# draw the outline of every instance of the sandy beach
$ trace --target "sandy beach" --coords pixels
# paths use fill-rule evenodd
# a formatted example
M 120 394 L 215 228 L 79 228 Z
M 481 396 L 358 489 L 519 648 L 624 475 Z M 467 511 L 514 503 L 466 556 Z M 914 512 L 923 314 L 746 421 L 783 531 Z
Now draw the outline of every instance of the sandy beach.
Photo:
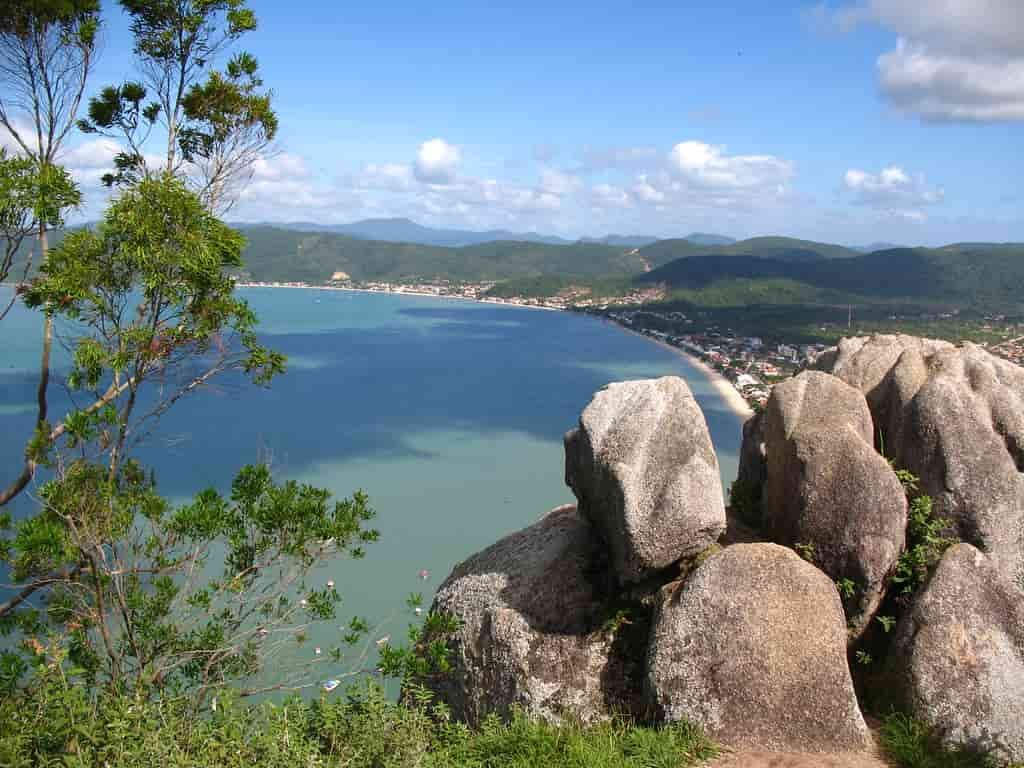
M 699 358 L 682 349 L 655 338 L 646 335 L 617 323 L 613 323 L 617 327 L 628 333 L 635 335 L 671 351 L 684 358 L 706 377 L 728 406 L 740 417 L 745 420 L 753 415 L 753 411 L 744 398 L 727 379 Z

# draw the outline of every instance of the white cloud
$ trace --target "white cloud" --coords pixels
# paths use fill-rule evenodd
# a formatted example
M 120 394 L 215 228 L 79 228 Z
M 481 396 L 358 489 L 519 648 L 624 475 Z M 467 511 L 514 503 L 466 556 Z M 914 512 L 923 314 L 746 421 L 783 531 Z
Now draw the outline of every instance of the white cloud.
M 591 203 L 593 207 L 600 208 L 627 208 L 632 207 L 633 203 L 631 196 L 623 189 L 613 185 L 603 183 L 595 186 L 591 189 Z
M 354 186 L 367 189 L 374 189 L 396 191 L 404 191 L 411 187 L 414 179 L 412 168 L 408 165 L 396 163 L 367 164 L 354 182 Z
M 268 157 L 262 156 L 258 158 L 252 166 L 253 180 L 277 181 L 287 179 L 300 179 L 310 177 L 310 172 L 301 156 L 288 153 L 278 153 Z
M 923 173 L 912 176 L 902 168 L 894 165 L 882 169 L 879 173 L 875 174 L 858 169 L 849 169 L 844 176 L 843 184 L 846 190 L 853 195 L 853 202 L 880 207 L 888 206 L 895 203 L 918 206 L 941 203 L 946 195 L 941 187 L 929 187 Z
M 304 158 L 298 155 L 283 152 L 267 156 L 262 156 L 256 160 L 252 168 L 253 174 L 249 183 L 244 186 L 239 195 L 239 205 L 270 219 L 278 218 L 273 214 L 280 209 L 294 210 L 299 209 L 322 210 L 337 206 L 338 196 L 334 189 L 317 181 L 308 167 Z
M 1024 58 L 972 57 L 952 53 L 948 54 L 930 50 L 924 45 L 900 39 L 895 50 L 882 55 L 878 60 L 880 83 L 884 94 L 900 110 L 916 114 L 927 120 L 991 121 L 1024 120 Z
M 648 203 L 662 203 L 666 201 L 667 195 L 651 183 L 647 174 L 641 174 L 637 178 L 631 189 L 632 194 L 640 201 Z
M 560 196 L 571 194 L 577 190 L 581 185 L 579 178 L 573 174 L 563 172 L 555 169 L 546 168 L 542 170 L 539 189 L 545 192 Z
M 421 143 L 417 153 L 414 168 L 416 178 L 425 183 L 443 185 L 451 183 L 454 178 L 461 159 L 460 149 L 439 138 L 435 138 Z
M 1007 121 L 1024 120 L 1024 3 L 1019 0 L 865 0 L 857 4 L 842 6 L 834 10 L 824 4 L 817 5 L 807 16 L 815 25 L 845 31 L 863 23 L 876 23 L 891 30 L 898 35 L 896 47 L 878 58 L 877 65 L 881 90 L 886 99 L 900 111 L 934 121 Z
M 725 191 L 768 189 L 788 182 L 795 173 L 791 162 L 771 155 L 727 155 L 724 147 L 711 145 L 697 141 L 686 141 L 675 145 L 670 153 L 668 164 L 671 171 L 688 183 L 705 189 Z

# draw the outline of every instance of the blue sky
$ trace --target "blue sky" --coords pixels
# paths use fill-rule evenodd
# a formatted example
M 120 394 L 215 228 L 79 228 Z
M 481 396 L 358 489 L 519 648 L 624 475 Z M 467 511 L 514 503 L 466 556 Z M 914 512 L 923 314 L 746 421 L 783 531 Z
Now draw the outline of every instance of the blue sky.
M 229 218 L 237 220 L 344 222 L 372 216 L 406 216 L 433 226 L 535 230 L 573 236 L 614 232 L 672 236 L 699 230 L 744 236 L 782 234 L 846 243 L 882 241 L 930 245 L 963 240 L 1024 240 L 1024 4 L 1018 0 L 854 0 L 824 4 L 780 0 L 650 3 L 357 3 L 251 0 L 261 25 L 242 45 L 258 56 L 281 119 L 278 154 L 263 161 Z M 131 76 L 133 65 L 126 23 L 115 4 L 107 3 L 105 45 L 93 88 Z M 105 147 L 76 136 L 68 165 L 98 166 Z M 92 189 L 90 199 L 97 208 L 103 196 Z

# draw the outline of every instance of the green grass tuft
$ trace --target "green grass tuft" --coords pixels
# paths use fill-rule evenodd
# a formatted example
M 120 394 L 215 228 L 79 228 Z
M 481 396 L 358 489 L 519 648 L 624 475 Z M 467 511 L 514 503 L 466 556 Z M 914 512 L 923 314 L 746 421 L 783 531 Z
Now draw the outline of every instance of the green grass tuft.
M 897 713 L 889 716 L 884 722 L 880 735 L 883 748 L 900 768 L 1024 768 L 1018 764 L 1012 765 L 1001 763 L 993 758 L 966 749 L 950 750 L 943 747 L 936 733 L 928 726 L 906 715 Z

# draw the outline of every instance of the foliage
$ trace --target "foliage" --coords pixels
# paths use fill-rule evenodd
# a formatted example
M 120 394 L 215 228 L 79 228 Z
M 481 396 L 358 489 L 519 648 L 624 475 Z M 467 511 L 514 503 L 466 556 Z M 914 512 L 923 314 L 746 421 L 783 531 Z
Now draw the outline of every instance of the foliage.
M 131 185 L 155 173 L 187 174 L 206 207 L 222 212 L 230 208 L 239 185 L 250 180 L 252 165 L 267 154 L 278 129 L 278 119 L 272 108 L 270 92 L 263 90 L 256 58 L 247 52 L 236 52 L 221 71 L 211 68 L 235 41 L 256 28 L 256 17 L 243 0 L 120 0 L 129 17 L 142 78 L 103 88 L 89 103 L 88 118 L 78 121 L 79 130 L 117 138 L 125 147 L 114 159 L 115 169 L 103 177 L 107 185 Z M 148 168 L 144 148 L 158 125 L 167 141 L 161 168 Z
M 462 621 L 450 614 L 431 611 L 425 617 L 423 623 L 409 625 L 407 635 L 407 646 L 394 646 L 388 640 L 379 647 L 379 670 L 384 676 L 401 680 L 404 687 L 420 683 L 430 677 L 449 674 L 451 670 L 448 637 L 460 628 Z M 420 610 L 423 596 L 416 594 L 409 597 L 407 605 L 415 610 Z
M 903 594 L 911 593 L 924 583 L 947 549 L 956 543 L 956 539 L 945 534 L 951 521 L 935 516 L 931 497 L 917 493 L 918 478 L 904 472 L 900 479 L 908 493 L 910 504 L 908 513 L 907 546 L 898 559 L 892 582 L 900 587 Z
M 6 128 L 21 151 L 41 169 L 54 163 L 61 145 L 74 124 L 77 111 L 93 61 L 99 26 L 99 0 L 19 0 L 0 7 L 0 126 Z
M 532 721 L 517 711 L 507 724 L 492 716 L 476 730 L 451 721 L 443 707 L 395 704 L 374 684 L 352 688 L 346 697 L 308 701 L 293 699 L 247 707 L 226 692 L 218 697 L 216 708 L 205 716 L 197 716 L 180 700 L 169 698 L 151 701 L 122 694 L 105 694 L 95 697 L 61 677 L 59 669 L 46 669 L 34 689 L 0 702 L 0 764 L 14 768 L 63 764 L 80 768 L 134 768 L 140 765 L 224 768 L 313 766 L 359 768 L 422 766 L 426 768 L 483 768 L 494 765 L 521 768 L 681 768 L 714 756 L 715 750 L 705 736 L 692 726 L 680 724 L 658 729 L 634 726 L 624 720 L 585 728 L 572 723 L 558 726 Z
M 138 466 L 128 461 L 113 476 L 106 466 L 78 460 L 40 488 L 42 511 L 18 523 L 6 557 L 17 582 L 49 577 L 45 609 L 29 608 L 7 615 L 4 627 L 22 629 L 27 666 L 57 668 L 61 674 L 109 690 L 127 690 L 144 697 L 165 690 L 191 693 L 201 705 L 210 689 L 259 673 L 273 656 L 294 651 L 311 622 L 335 619 L 340 596 L 331 580 L 319 587 L 309 584 L 313 567 L 331 556 L 362 557 L 364 544 L 376 540 L 376 532 L 363 526 L 373 515 L 362 492 L 331 505 L 328 492 L 292 481 L 276 485 L 265 466 L 244 467 L 235 479 L 228 499 L 209 488 L 185 506 L 172 510 Z M 344 645 L 356 645 L 366 627 L 353 625 L 353 631 L 319 660 L 294 664 L 284 685 L 296 685 L 316 661 L 340 662 Z
M 81 197 L 70 176 L 62 167 L 49 164 L 39 165 L 29 157 L 10 156 L 0 147 L 0 237 L 3 241 L 3 250 L 0 254 L 0 282 L 6 281 L 11 272 L 14 262 L 27 238 L 40 232 L 62 225 L 64 211 L 80 204 Z M 19 264 L 20 282 L 28 277 L 32 265 L 31 249 Z M 11 305 L 0 307 L 0 320 L 5 316 Z
M 885 751 L 896 763 L 900 768 L 995 768 L 1001 764 L 990 756 L 981 755 L 966 749 L 948 750 L 942 744 L 936 733 L 926 725 L 908 716 L 901 714 L 892 714 L 884 721 L 880 734 L 880 740 Z M 1010 766 L 1010 768 L 1021 768 L 1021 766 Z
M 814 564 L 816 555 L 816 549 L 814 543 L 794 543 L 794 549 L 801 558 L 810 563 Z

